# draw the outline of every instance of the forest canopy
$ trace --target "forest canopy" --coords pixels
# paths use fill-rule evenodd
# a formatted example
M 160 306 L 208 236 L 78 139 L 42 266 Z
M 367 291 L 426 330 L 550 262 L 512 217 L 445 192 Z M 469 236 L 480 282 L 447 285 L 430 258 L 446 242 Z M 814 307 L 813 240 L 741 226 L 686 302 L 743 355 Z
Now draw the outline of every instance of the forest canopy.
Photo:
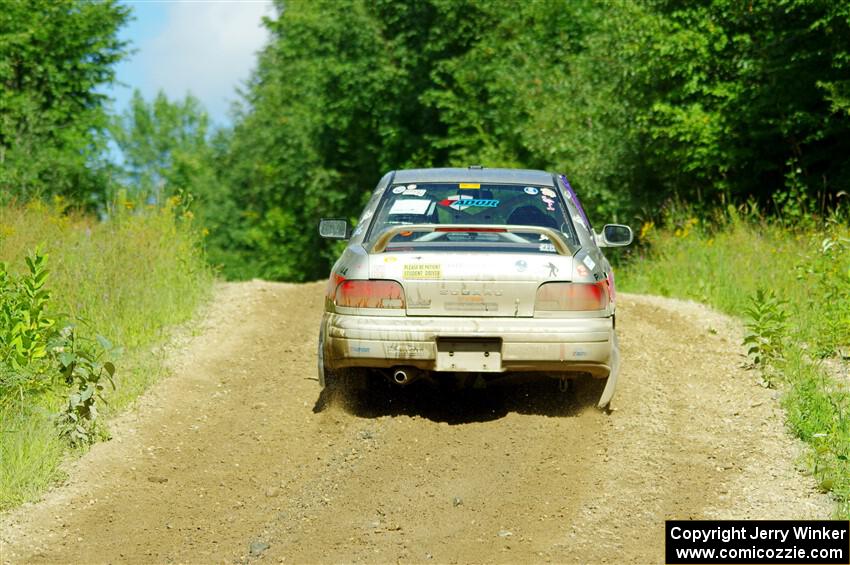
M 829 204 L 850 184 L 850 4 L 840 1 L 787 0 L 755 3 L 721 0 L 704 3 L 620 0 L 602 3 L 589 1 L 487 2 L 432 0 L 417 2 L 323 0 L 277 2 L 277 17 L 266 22 L 273 38 L 261 54 L 218 170 L 239 221 L 228 220 L 227 246 L 245 259 L 232 274 L 302 280 L 324 276 L 331 256 L 312 228 L 318 216 L 354 216 L 381 174 L 394 168 L 468 165 L 532 167 L 566 172 L 600 220 L 648 217 L 661 203 L 674 198 L 705 208 L 752 199 L 771 209 Z
M 113 65 L 128 52 L 116 33 L 130 15 L 130 8 L 113 1 L 9 2 L 0 20 L 0 186 L 7 196 L 67 195 L 91 205 L 122 189 L 150 203 L 178 195 L 208 230 L 207 254 L 227 277 L 308 280 L 325 276 L 336 250 L 317 237 L 315 225 L 319 216 L 355 216 L 382 173 L 397 168 L 472 165 L 540 168 L 566 173 L 598 221 L 649 219 L 663 203 L 677 200 L 702 209 L 751 201 L 774 213 L 792 216 L 833 207 L 850 189 L 850 4 L 841 0 L 712 1 L 696 3 L 667 0 L 540 0 L 533 2 L 453 0 L 392 1 L 388 0 L 275 0 L 275 13 L 264 22 L 270 33 L 227 129 L 213 131 L 197 99 L 136 98 L 122 116 L 106 116 L 100 86 L 114 81 Z M 110 137 L 124 153 L 122 163 L 110 163 L 104 146 Z

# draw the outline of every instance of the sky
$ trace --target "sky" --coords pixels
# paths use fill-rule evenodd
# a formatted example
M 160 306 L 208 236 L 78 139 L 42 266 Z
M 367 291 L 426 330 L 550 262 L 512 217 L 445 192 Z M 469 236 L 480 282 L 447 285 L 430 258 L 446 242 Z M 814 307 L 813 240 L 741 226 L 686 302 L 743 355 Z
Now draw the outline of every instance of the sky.
M 161 88 L 171 100 L 180 99 L 190 92 L 199 99 L 208 112 L 213 123 L 221 126 L 230 124 L 228 113 L 231 102 L 237 98 L 236 89 L 248 78 L 255 63 L 255 54 L 266 42 L 268 36 L 260 21 L 263 16 L 272 16 L 274 12 L 270 0 L 124 0 L 132 9 L 134 19 L 119 33 L 122 39 L 129 41 L 135 52 L 116 67 L 117 83 L 106 92 L 114 101 L 114 110 L 120 113 L 126 109 L 134 89 L 139 89 L 146 100 L 151 100 Z

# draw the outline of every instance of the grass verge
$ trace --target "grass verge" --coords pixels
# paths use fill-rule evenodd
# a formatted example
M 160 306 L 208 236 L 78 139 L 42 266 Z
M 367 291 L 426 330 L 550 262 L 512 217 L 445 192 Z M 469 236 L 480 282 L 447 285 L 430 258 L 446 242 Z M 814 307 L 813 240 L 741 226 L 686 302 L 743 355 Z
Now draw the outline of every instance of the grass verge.
M 766 385 L 780 387 L 789 429 L 809 445 L 807 464 L 823 490 L 831 493 L 837 501 L 837 518 L 850 519 L 850 382 L 846 378 L 850 344 L 850 229 L 846 221 L 835 217 L 818 225 L 812 220 L 804 227 L 790 227 L 765 221 L 752 207 L 745 213 L 732 208 L 706 222 L 684 213 L 670 213 L 661 227 L 649 222 L 643 225 L 640 235 L 643 245 L 619 257 L 618 280 L 623 291 L 690 299 L 706 303 L 726 313 L 744 319 L 752 337 L 747 341 L 754 363 L 761 371 Z M 827 363 L 844 370 L 828 370 Z
M 53 316 L 77 323 L 84 333 L 104 335 L 124 350 L 116 360 L 115 389 L 106 395 L 109 403 L 104 408 L 107 414 L 124 408 L 164 373 L 164 367 L 152 348 L 167 338 L 169 328 L 190 319 L 211 289 L 212 276 L 200 251 L 199 238 L 187 216 L 179 214 L 174 201 L 163 207 L 138 210 L 128 202 L 119 202 L 107 222 L 67 211 L 59 201 L 51 205 L 35 202 L 22 206 L 0 207 L 0 260 L 10 262 L 10 273 L 25 271 L 24 257 L 37 247 L 49 255 L 46 288 L 51 292 L 50 309 Z M 35 388 L 8 386 L 0 389 L 0 511 L 37 498 L 59 475 L 59 464 L 68 447 L 58 434 L 53 416 L 66 404 L 69 392 L 61 377 L 46 375 L 39 382 L 47 383 Z M 15 369 L 0 359 L 0 383 L 16 383 Z

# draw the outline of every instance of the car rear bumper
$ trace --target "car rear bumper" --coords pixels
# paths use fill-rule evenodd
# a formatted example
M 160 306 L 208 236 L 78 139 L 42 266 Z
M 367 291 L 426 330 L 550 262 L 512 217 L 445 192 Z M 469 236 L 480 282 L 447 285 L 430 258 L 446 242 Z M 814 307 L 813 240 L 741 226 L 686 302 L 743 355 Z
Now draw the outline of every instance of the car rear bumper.
M 603 378 L 610 374 L 614 334 L 612 318 L 581 318 L 561 319 L 545 318 L 391 317 L 348 315 L 327 312 L 323 318 L 324 362 L 329 369 L 352 367 L 388 368 L 404 366 L 428 370 L 446 370 L 445 345 L 465 341 L 498 343 L 499 360 L 483 370 L 490 372 L 539 371 L 558 373 L 580 372 Z M 463 371 L 482 370 L 462 365 L 449 370 Z

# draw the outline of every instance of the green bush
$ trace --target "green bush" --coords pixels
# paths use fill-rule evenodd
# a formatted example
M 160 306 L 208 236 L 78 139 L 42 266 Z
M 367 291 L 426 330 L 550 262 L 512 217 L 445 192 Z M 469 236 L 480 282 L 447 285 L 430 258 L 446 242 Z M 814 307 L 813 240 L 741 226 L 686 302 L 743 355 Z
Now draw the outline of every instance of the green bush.
M 3 299 L 0 303 L 0 364 L 6 365 L 9 370 L 0 375 L 0 395 L 8 394 L 9 389 L 17 388 L 22 395 L 30 389 L 42 386 L 37 378 L 42 371 L 38 364 L 47 358 L 47 351 L 48 342 L 55 330 L 55 320 L 47 316 L 46 310 L 50 297 L 50 291 L 44 287 L 48 274 L 46 267 L 47 256 L 36 252 L 26 258 L 28 271 L 25 275 L 17 276 L 8 272 L 8 265 L 4 262 L 0 262 L 0 295 Z M 16 374 L 29 376 L 28 380 L 9 378 Z

